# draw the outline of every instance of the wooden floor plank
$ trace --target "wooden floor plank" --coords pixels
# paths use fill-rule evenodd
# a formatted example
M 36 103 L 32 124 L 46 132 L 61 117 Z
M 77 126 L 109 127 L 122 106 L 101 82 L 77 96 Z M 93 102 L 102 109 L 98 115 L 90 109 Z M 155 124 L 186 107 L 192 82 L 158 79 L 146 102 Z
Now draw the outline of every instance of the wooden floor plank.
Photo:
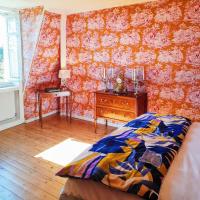
M 23 152 L 16 151 L 18 152 L 11 152 L 7 153 L 6 150 L 6 146 L 1 145 L 0 148 L 0 152 L 4 152 L 5 153 L 0 155 L 5 157 L 3 158 L 8 161 L 12 162 L 17 165 L 21 165 L 29 168 L 38 172 L 38 176 L 42 174 L 57 180 L 57 181 L 62 183 L 65 181 L 59 177 L 53 176 L 52 175 L 56 173 L 61 167 L 61 166 L 49 162 L 45 160 L 39 159 L 34 158 L 22 153 Z
M 29 177 L 27 176 L 25 177 L 24 175 L 18 174 L 18 171 L 10 169 L 12 168 L 5 167 L 5 168 L 1 166 L 0 171 L 0 175 L 7 178 L 8 180 L 13 182 L 17 185 L 21 187 L 30 192 L 30 194 L 37 196 L 37 199 L 41 200 L 44 199 L 53 200 L 58 199 L 53 194 L 53 192 L 50 193 L 45 191 L 43 188 L 41 183 L 38 183 L 37 187 L 35 184 L 34 184 L 32 179 L 30 179 L 28 180 Z M 16 192 L 12 190 L 13 194 L 14 193 Z M 8 189 L 10 189 L 9 187 Z M 46 189 L 48 189 L 47 187 Z
M 30 183 L 34 185 L 34 187 L 38 187 L 48 193 L 49 189 L 47 188 L 51 188 L 51 193 L 54 197 L 58 198 L 59 196 L 59 190 L 62 186 L 62 184 L 57 183 L 51 179 L 48 178 L 44 176 L 38 176 L 38 174 L 33 172 L 32 170 L 30 171 L 25 168 L 19 167 L 1 159 L 1 155 L 0 157 L 0 165 L 2 166 L 8 171 L 12 173 L 17 175 L 18 176 L 23 177 L 24 182 L 26 182 Z
M 52 174 L 55 174 L 55 170 L 52 170 L 52 167 L 46 164 L 44 164 L 45 161 L 39 159 L 29 158 L 24 159 L 21 157 L 20 156 L 20 160 L 18 156 L 3 154 L 5 155 L 0 155 L 0 158 L 5 160 L 10 163 L 11 163 L 15 166 L 19 167 L 20 168 L 24 168 L 31 172 L 43 177 L 43 176 L 55 181 L 61 184 L 65 183 L 64 182 L 64 179 L 61 178 L 56 176 L 52 176 Z M 28 162 L 26 161 L 29 160 Z
M 34 157 L 38 154 L 70 138 L 72 138 L 82 142 L 91 143 L 96 141 L 107 133 L 111 132 L 115 128 L 109 127 L 105 130 L 105 126 L 99 125 L 98 132 L 96 135 L 94 132 L 94 128 L 93 123 L 75 119 L 70 123 L 63 117 L 56 115 L 44 119 L 44 128 L 41 129 L 38 121 L 14 127 L 0 132 L 0 200 L 57 200 L 61 189 L 64 185 L 66 179 L 55 176 L 55 173 L 63 167 L 53 162 Z
M 3 185 L 2 186 L 2 182 L 3 184 L 5 179 L 2 180 L 0 175 L 0 200 L 24 200 L 22 199 L 17 195 L 13 193 L 6 188 L 7 187 Z M 8 187 L 10 187 L 10 183 L 9 185 L 6 186 Z
M 11 180 L 10 180 L 5 176 L 0 175 L 0 187 L 4 187 L 4 191 L 5 189 L 5 188 L 10 190 L 10 192 L 11 190 L 13 195 L 16 199 L 16 197 L 24 200 L 35 199 L 39 199 L 31 193 L 27 190 L 26 190 L 18 184 L 15 183 Z M 6 197 L 3 198 L 6 200 Z M 5 192 L 4 193 L 5 195 Z

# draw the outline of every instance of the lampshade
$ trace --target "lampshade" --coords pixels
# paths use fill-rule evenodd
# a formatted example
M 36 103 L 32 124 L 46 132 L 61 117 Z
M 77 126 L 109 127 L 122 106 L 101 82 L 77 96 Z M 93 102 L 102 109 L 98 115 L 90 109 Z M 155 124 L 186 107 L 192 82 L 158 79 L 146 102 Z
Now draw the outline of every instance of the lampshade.
M 64 79 L 70 78 L 70 70 L 65 69 L 61 69 L 60 71 L 59 69 L 59 78 Z

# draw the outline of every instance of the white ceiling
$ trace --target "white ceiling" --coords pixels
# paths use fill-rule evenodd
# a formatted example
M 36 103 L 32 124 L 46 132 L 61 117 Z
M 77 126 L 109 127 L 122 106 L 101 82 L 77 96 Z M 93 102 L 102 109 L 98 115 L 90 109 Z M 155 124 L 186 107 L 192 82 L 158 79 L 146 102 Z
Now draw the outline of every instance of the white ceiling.
M 44 6 L 47 10 L 56 12 L 66 14 L 81 12 L 95 10 L 114 7 L 117 6 L 129 5 L 132 4 L 146 2 L 150 0 L 0 0 L 0 6 L 12 8 L 25 8 L 40 5 Z

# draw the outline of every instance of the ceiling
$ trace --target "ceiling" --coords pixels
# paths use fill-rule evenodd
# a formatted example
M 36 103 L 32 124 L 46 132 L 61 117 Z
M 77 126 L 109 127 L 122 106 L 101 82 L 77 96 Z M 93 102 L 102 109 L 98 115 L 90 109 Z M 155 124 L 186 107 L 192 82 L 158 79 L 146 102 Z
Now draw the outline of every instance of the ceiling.
M 40 5 L 44 6 L 47 10 L 59 13 L 67 14 L 81 12 L 95 10 L 119 6 L 128 5 L 132 4 L 146 2 L 150 0 L 0 0 L 0 6 L 4 7 L 15 8 L 23 8 L 32 7 Z

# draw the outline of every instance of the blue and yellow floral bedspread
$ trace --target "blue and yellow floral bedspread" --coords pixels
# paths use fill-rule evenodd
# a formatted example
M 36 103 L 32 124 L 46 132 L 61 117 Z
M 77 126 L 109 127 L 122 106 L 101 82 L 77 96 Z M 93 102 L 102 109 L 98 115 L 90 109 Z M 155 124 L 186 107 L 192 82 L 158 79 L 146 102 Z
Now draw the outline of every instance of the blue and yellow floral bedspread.
M 84 179 L 91 179 L 95 181 L 100 182 L 110 187 L 118 189 L 122 191 L 138 195 L 146 199 L 151 199 L 155 200 L 158 199 L 158 195 L 162 181 L 167 172 L 170 165 L 178 151 L 186 134 L 191 122 L 189 119 L 180 116 L 168 115 L 160 115 L 153 113 L 147 113 L 128 123 L 123 127 L 106 136 L 93 145 L 79 160 L 68 165 L 56 174 L 63 177 L 72 177 Z

